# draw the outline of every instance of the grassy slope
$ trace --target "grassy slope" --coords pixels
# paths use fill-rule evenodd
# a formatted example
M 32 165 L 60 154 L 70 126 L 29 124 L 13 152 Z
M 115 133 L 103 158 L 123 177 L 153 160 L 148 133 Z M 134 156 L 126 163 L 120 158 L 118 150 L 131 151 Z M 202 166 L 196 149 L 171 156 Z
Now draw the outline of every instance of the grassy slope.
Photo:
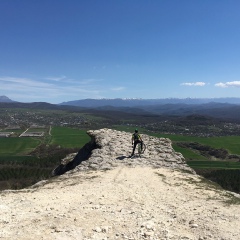
M 159 136 L 164 137 L 170 138 L 173 141 L 177 141 L 196 142 L 201 143 L 201 144 L 210 146 L 214 148 L 222 148 L 226 149 L 232 154 L 239 154 L 240 156 L 240 136 L 234 136 L 214 137 L 208 137 L 210 138 L 200 137 L 185 136 L 179 135 L 172 135 L 158 134 Z
M 236 162 L 222 161 L 189 161 L 187 162 L 189 166 L 195 169 L 200 169 L 204 168 L 211 169 L 240 169 L 240 162 Z
M 10 137 L 8 138 L 0 138 L 0 158 L 3 156 L 9 156 L 7 157 L 16 156 L 21 156 L 26 155 L 30 152 L 34 150 L 39 144 L 43 142 L 43 138 L 21 137 L 22 138 L 16 137 Z M 83 145 L 89 141 L 90 141 L 90 138 L 84 130 L 75 129 L 64 127 L 53 127 L 52 132 L 51 141 L 50 139 L 50 144 L 55 144 L 68 148 L 75 148 L 75 147 L 80 149 Z M 47 131 L 44 128 L 43 131 Z
M 85 144 L 90 141 L 90 137 L 87 135 L 86 131 L 78 129 L 74 129 L 65 127 L 53 127 L 51 134 L 52 134 L 51 144 L 56 144 L 66 148 L 72 148 L 79 147 L 79 149 Z
M 40 139 L 32 138 L 23 138 L 16 137 L 12 138 L 0 138 L 0 156 L 9 156 L 20 155 L 24 155 L 36 148 L 39 143 L 40 145 L 41 140 Z
M 205 157 L 196 153 L 197 152 L 193 152 L 192 150 L 186 148 L 182 148 L 178 146 L 175 144 L 172 145 L 175 151 L 177 152 L 181 152 L 184 157 L 190 159 L 195 159 L 203 161 L 207 161 L 208 159 Z

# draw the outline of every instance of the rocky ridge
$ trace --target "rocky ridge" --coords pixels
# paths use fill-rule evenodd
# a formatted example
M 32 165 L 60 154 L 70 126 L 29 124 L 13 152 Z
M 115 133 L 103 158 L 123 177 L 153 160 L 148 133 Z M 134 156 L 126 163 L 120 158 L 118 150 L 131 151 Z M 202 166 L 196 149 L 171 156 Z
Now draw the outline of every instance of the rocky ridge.
M 101 129 L 99 130 L 93 130 L 87 131 L 91 138 L 91 142 L 87 144 L 80 150 L 78 154 L 72 154 L 62 160 L 62 165 L 55 169 L 54 175 L 58 175 L 75 168 L 73 171 L 93 170 L 108 170 L 118 166 L 125 165 L 134 167 L 135 166 L 149 166 L 157 168 L 164 167 L 175 169 L 180 169 L 195 173 L 185 162 L 184 158 L 181 153 L 175 152 L 171 144 L 171 140 L 166 138 L 158 138 L 143 134 L 140 134 L 146 146 L 146 149 L 143 154 L 139 156 L 136 148 L 135 155 L 130 159 L 129 157 L 132 151 L 131 138 L 131 133 L 124 132 L 110 129 Z
M 131 134 L 107 129 L 88 131 L 93 140 L 84 146 L 78 153 L 64 160 L 59 170 L 70 170 L 63 174 L 41 182 L 29 188 L 17 191 L 9 190 L 0 192 L 0 239 L 9 240 L 94 240 L 188 240 L 238 240 L 240 235 L 239 223 L 240 215 L 239 205 L 240 201 L 239 195 L 225 191 L 206 181 L 191 170 L 185 163 L 181 154 L 177 153 L 172 149 L 170 139 L 158 139 L 144 135 L 142 137 L 147 146 L 147 150 L 141 158 L 137 156 L 130 159 L 126 157 L 131 153 Z

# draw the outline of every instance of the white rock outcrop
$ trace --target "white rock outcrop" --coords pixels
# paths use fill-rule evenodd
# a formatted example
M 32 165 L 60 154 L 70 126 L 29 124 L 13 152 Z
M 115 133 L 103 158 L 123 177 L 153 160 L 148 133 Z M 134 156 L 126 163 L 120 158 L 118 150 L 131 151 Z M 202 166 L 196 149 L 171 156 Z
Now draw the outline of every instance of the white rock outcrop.
M 184 158 L 181 153 L 175 152 L 171 144 L 172 144 L 170 139 L 153 137 L 145 134 L 140 134 L 146 146 L 145 152 L 140 156 L 136 154 L 131 158 L 128 157 L 131 155 L 132 150 L 132 146 L 131 141 L 132 134 L 130 133 L 104 128 L 106 129 L 95 130 L 91 130 L 87 132 L 92 137 L 92 146 L 90 157 L 81 162 L 75 169 L 74 171 L 94 169 L 108 170 L 123 164 L 130 166 L 151 166 L 155 168 L 164 167 L 175 169 L 182 169 L 194 173 L 194 172 L 186 163 Z M 77 160 L 80 156 L 76 156 Z M 137 148 L 135 152 L 137 153 Z

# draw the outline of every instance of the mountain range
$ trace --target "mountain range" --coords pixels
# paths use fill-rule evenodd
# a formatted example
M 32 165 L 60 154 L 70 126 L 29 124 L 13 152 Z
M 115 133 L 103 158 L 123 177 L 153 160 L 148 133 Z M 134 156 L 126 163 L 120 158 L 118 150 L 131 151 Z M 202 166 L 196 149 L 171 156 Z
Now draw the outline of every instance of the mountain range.
M 130 99 L 117 98 L 113 99 L 85 99 L 72 101 L 64 102 L 60 103 L 60 105 L 67 105 L 85 107 L 100 107 L 104 106 L 123 107 L 128 107 L 145 106 L 153 105 L 174 104 L 204 104 L 212 102 L 220 103 L 239 104 L 240 104 L 240 98 L 186 98 L 182 99 L 178 98 L 153 99 Z
M 240 98 L 220 98 L 190 99 L 192 98 L 180 99 L 175 98 L 169 99 L 87 99 L 65 102 L 58 104 L 53 104 L 42 102 L 24 103 L 12 101 L 12 100 L 5 96 L 0 96 L 0 107 L 5 108 L 17 108 L 46 109 L 53 110 L 51 109 L 74 110 L 78 111 L 83 110 L 87 110 L 93 112 L 99 111 L 106 112 L 109 114 L 118 112 L 122 112 L 130 114 L 145 115 L 154 115 L 177 116 L 201 115 L 210 117 L 240 121 Z
M 99 99 L 86 99 L 76 100 L 59 103 L 58 105 L 76 106 L 81 107 L 92 108 L 108 106 L 117 107 L 125 107 L 148 106 L 153 105 L 176 104 L 205 104 L 214 102 L 215 103 L 240 104 L 240 98 L 229 97 L 227 98 L 172 98 L 152 99 L 130 98 L 121 98 L 109 99 L 105 98 Z M 2 95 L 4 96 L 0 96 L 0 102 L 18 102 L 12 100 L 6 96 Z

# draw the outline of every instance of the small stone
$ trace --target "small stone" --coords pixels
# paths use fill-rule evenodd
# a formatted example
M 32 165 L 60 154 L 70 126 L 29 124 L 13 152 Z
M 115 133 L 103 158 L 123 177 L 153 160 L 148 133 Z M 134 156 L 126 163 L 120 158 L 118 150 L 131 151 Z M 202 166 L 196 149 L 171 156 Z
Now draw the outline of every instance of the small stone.
M 99 209 L 101 207 L 98 205 L 91 207 L 94 209 Z
M 100 233 L 102 231 L 101 228 L 97 226 L 97 227 L 94 228 L 94 231 Z
M 150 231 L 152 232 L 148 231 L 146 232 L 144 232 L 143 235 L 145 238 L 150 237 L 152 237 L 154 234 L 154 232 Z
M 147 224 L 146 227 L 146 229 L 151 230 L 153 230 L 153 226 L 149 224 Z
M 193 228 L 197 228 L 198 226 L 198 224 L 191 224 L 190 227 Z
M 142 227 L 144 227 L 149 230 L 153 230 L 155 223 L 152 221 L 146 221 L 148 222 L 144 222 L 141 226 Z
M 105 226 L 103 227 L 102 228 L 102 232 L 104 233 L 108 233 L 110 228 L 109 226 Z

